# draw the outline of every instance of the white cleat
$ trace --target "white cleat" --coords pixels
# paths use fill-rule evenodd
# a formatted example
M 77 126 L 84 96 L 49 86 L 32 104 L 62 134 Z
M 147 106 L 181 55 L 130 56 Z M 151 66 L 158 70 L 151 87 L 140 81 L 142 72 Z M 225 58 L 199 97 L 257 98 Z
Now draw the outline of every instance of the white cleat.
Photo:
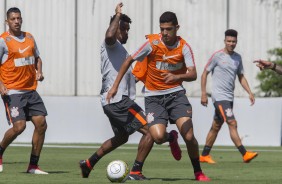
M 27 173 L 34 174 L 49 174 L 47 172 L 43 171 L 37 166 L 29 166 L 28 171 L 27 169 Z

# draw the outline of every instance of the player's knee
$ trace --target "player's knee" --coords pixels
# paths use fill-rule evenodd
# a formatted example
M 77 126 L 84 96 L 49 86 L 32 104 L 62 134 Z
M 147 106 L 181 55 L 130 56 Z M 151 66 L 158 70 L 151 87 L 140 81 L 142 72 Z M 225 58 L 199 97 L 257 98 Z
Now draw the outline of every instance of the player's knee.
M 13 126 L 13 130 L 16 135 L 19 135 L 24 131 L 26 127 L 26 123 L 22 122 L 15 122 Z
M 165 141 L 164 137 L 160 136 L 157 136 L 153 137 L 155 143 L 159 145 L 164 143 Z
M 237 121 L 235 120 L 228 120 L 227 123 L 230 128 L 237 128 Z

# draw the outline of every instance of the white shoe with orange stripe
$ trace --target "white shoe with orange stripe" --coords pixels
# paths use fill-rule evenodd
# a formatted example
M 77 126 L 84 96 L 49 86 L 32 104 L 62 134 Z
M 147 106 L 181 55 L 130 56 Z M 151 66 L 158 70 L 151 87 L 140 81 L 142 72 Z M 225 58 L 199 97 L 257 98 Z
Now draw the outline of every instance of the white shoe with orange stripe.
M 27 173 L 34 174 L 49 174 L 47 172 L 43 171 L 36 165 L 29 165 L 28 170 L 27 168 Z

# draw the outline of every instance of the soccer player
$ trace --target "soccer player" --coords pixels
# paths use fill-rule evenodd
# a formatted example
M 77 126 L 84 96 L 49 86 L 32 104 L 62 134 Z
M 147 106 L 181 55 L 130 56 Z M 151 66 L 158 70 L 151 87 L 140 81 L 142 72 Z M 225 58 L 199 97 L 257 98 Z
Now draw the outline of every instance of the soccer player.
M 197 76 L 193 54 L 191 48 L 186 41 L 176 34 L 179 28 L 178 21 L 175 13 L 171 12 L 164 12 L 160 17 L 160 34 L 152 34 L 147 36 L 148 40 L 135 52 L 125 60 L 113 85 L 108 94 L 107 99 L 109 101 L 115 98 L 120 92 L 119 86 L 122 85 L 122 79 L 128 69 L 135 60 L 140 61 L 147 57 L 147 70 L 145 80 L 143 80 L 145 85 L 145 108 L 150 132 L 156 144 L 161 144 L 165 142 L 170 142 L 172 152 L 176 160 L 180 160 L 181 156 L 181 151 L 177 142 L 178 133 L 174 131 L 167 133 L 166 128 L 169 120 L 171 124 L 176 124 L 177 127 L 186 144 L 189 156 L 194 169 L 195 179 L 199 181 L 209 181 L 210 179 L 202 172 L 199 160 L 199 154 L 198 143 L 193 133 L 192 114 L 192 107 L 187 98 L 185 90 L 182 84 L 183 80 L 188 82 L 196 80 Z
M 47 116 L 47 112 L 43 102 L 40 96 L 36 91 L 37 85 L 37 81 L 41 81 L 44 79 L 42 71 L 42 63 L 36 43 L 33 37 L 30 33 L 21 31 L 22 21 L 21 12 L 18 8 L 14 7 L 8 10 L 6 23 L 9 27 L 8 31 L 3 33 L 0 37 L 0 59 L 1 63 L 0 70 L 0 92 L 4 103 L 9 124 L 13 124 L 13 127 L 7 130 L 0 144 L 0 171 L 2 172 L 3 168 L 2 161 L 4 151 L 16 137 L 24 131 L 26 126 L 26 121 L 31 121 L 35 127 L 32 139 L 32 147 L 29 165 L 26 173 L 37 174 L 49 174 L 41 170 L 38 165 L 40 154 L 43 146 L 47 125 L 45 116 Z
M 270 69 L 281 75 L 282 75 L 282 66 L 280 65 L 275 65 L 277 64 L 269 61 L 261 60 L 257 60 L 253 62 L 258 64 L 256 65 L 262 70 L 266 69 Z
M 128 34 L 130 27 L 131 19 L 126 15 L 121 13 L 123 4 L 119 3 L 116 7 L 115 12 L 117 13 L 111 18 L 110 25 L 106 32 L 105 39 L 101 47 L 101 67 L 102 79 L 101 100 L 104 112 L 108 117 L 115 135 L 110 139 L 105 141 L 101 146 L 89 159 L 80 161 L 80 165 L 82 177 L 87 178 L 95 165 L 101 158 L 115 149 L 128 141 L 129 136 L 137 130 L 143 135 L 139 143 L 137 155 L 134 165 L 127 179 L 130 180 L 144 180 L 148 179 L 142 174 L 142 169 L 144 162 L 150 151 L 154 143 L 154 142 L 149 132 L 144 111 L 132 100 L 135 98 L 135 79 L 130 70 L 127 71 L 126 76 L 122 79 L 122 83 L 119 89 L 119 93 L 108 103 L 106 98 L 108 91 L 112 85 L 125 58 L 129 56 L 122 44 L 126 43 L 128 38 Z
M 230 134 L 231 139 L 242 155 L 244 163 L 248 163 L 258 155 L 258 153 L 246 151 L 245 147 L 243 146 L 237 130 L 237 122 L 233 113 L 233 108 L 234 92 L 236 75 L 238 75 L 239 80 L 242 86 L 247 92 L 249 94 L 249 98 L 252 106 L 255 102 L 255 99 L 253 94 L 250 89 L 247 81 L 244 76 L 244 72 L 243 68 L 242 59 L 240 55 L 234 51 L 237 43 L 237 31 L 232 29 L 225 30 L 225 48 L 214 53 L 209 60 L 202 74 L 201 81 L 201 89 L 202 93 L 201 98 L 201 103 L 204 107 L 208 105 L 208 101 L 206 89 L 207 79 L 208 74 L 212 71 L 212 80 L 213 84 L 212 89 L 212 99 L 215 109 L 215 113 L 211 128 L 207 136 L 206 141 L 204 148 L 200 157 L 200 161 L 212 164 L 215 163 L 210 154 L 210 152 L 223 123 L 226 122 L 229 128 Z

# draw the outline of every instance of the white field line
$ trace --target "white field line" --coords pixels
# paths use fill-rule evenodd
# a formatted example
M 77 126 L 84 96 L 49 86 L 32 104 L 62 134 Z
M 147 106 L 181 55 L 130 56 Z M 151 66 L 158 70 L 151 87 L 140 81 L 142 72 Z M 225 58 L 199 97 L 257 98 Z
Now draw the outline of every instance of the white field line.
M 55 145 L 47 144 L 42 147 L 51 148 L 68 148 L 91 149 L 97 149 L 101 146 L 88 146 L 70 145 Z M 262 152 L 282 152 L 282 150 L 266 149 L 255 149 L 255 151 Z M 237 152 L 239 150 L 235 149 L 231 149 L 233 148 L 228 149 L 216 148 L 211 149 L 214 151 L 220 151 L 218 152 L 224 151 L 228 151 L 232 152 L 236 151 Z M 19 147 L 31 147 L 31 144 L 18 144 L 15 143 L 10 145 L 10 146 Z M 118 148 L 118 149 L 125 150 L 133 150 L 137 149 L 137 145 L 136 147 L 132 146 L 132 147 L 123 146 Z M 170 148 L 165 146 L 165 147 L 162 148 L 158 147 L 153 147 L 154 150 L 167 150 Z M 185 147 L 182 147 L 182 149 L 185 149 Z M 199 149 L 202 150 L 202 148 Z

